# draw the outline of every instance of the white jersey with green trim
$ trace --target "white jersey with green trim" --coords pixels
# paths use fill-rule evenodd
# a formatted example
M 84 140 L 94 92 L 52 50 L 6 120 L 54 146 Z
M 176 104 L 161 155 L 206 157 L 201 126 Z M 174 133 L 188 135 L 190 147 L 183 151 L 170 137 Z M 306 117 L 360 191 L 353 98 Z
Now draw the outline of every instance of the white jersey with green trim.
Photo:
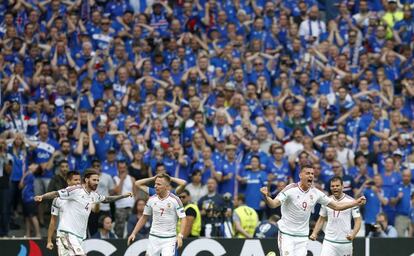
M 58 229 L 59 232 L 64 232 L 72 234 L 82 239 L 86 238 L 86 233 L 89 215 L 94 204 L 101 202 L 105 199 L 105 196 L 100 195 L 93 191 L 88 193 L 81 184 L 76 186 L 72 186 L 58 191 L 60 200 L 61 198 L 64 202 L 64 209 L 60 215 L 60 219 Z
M 327 224 L 325 230 L 325 239 L 331 242 L 345 243 L 349 243 L 352 241 L 347 240 L 346 236 L 351 233 L 351 219 L 361 217 L 360 212 L 358 206 L 341 211 L 336 211 L 326 206 L 322 206 L 320 212 L 320 216 L 327 217 Z M 329 197 L 339 202 L 351 202 L 355 200 L 344 193 L 338 201 L 334 196 Z
M 157 195 L 155 195 L 149 198 L 144 209 L 144 215 L 148 215 L 152 216 L 152 223 L 150 231 L 150 235 L 162 238 L 176 237 L 176 230 L 178 218 L 182 218 L 186 217 L 182 202 L 178 197 L 171 193 L 169 195 L 162 199 Z
M 306 191 L 301 190 L 299 183 L 293 183 L 285 187 L 279 194 L 275 197 L 280 200 L 282 217 L 278 222 L 279 231 L 283 233 L 292 236 L 307 237 L 309 234 L 309 219 L 314 206 L 318 203 L 326 206 L 333 200 L 321 191 L 313 186 Z

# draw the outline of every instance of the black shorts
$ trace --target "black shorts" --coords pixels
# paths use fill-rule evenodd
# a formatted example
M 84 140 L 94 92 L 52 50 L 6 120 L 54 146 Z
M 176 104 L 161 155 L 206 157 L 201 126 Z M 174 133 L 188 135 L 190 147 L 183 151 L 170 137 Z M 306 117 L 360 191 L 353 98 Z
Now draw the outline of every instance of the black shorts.
M 37 209 L 36 204 L 33 200 L 32 202 L 23 202 L 23 213 L 24 217 L 32 217 L 37 215 Z

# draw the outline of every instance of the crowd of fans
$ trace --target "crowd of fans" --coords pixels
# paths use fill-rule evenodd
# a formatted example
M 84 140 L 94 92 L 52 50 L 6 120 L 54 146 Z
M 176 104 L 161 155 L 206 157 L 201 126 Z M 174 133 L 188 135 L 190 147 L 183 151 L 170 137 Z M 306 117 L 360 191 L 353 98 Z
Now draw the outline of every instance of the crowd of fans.
M 27 229 L 34 225 L 35 231 L 27 236 L 38 236 L 38 226 L 47 225 L 47 204 L 34 205 L 33 196 L 66 186 L 66 174 L 71 171 L 82 173 L 90 167 L 101 172 L 98 193 L 117 194 L 133 191 L 137 198 L 120 200 L 113 205 L 100 205 L 91 217 L 89 233 L 96 237 L 126 237 L 144 210 L 146 196 L 133 182 L 165 172 L 188 183 L 185 192 L 179 193 L 193 222 L 190 236 L 251 237 L 258 222 L 243 223 L 248 215 L 263 220 L 257 232 L 261 238 L 267 230 L 275 231 L 278 212 L 265 207 L 259 192 L 261 186 L 268 185 L 274 196 L 291 182 L 297 182 L 300 166 L 312 162 L 315 168 L 315 186 L 329 193 L 329 181 L 334 175 L 343 177 L 345 192 L 351 196 L 365 195 L 368 203 L 363 210 L 366 234 L 412 236 L 414 163 L 413 141 L 414 115 L 414 0 L 349 0 L 345 1 L 283 0 L 186 0 L 182 1 L 120 0 L 10 0 L 0 2 L 0 70 L 1 88 L 0 133 L 0 237 L 9 235 L 9 227 L 17 228 L 17 215 L 23 210 Z M 149 222 L 141 232 L 143 237 L 149 232 Z M 396 232 L 389 232 L 388 225 L 395 226 Z M 111 234 L 112 220 L 117 224 Z M 319 216 L 316 208 L 312 219 Z

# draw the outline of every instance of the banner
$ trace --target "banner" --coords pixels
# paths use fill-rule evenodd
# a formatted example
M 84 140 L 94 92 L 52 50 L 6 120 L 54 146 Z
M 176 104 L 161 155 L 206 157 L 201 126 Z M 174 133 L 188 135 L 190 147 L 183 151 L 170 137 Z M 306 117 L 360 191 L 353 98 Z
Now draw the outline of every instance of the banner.
M 184 246 L 178 255 L 185 256 L 264 256 L 270 252 L 274 252 L 279 256 L 276 239 L 215 239 L 202 238 L 198 239 L 188 239 L 184 240 Z M 414 238 L 398 238 L 394 239 L 380 238 L 357 238 L 354 242 L 354 255 L 359 256 L 414 256 Z M 126 239 L 114 239 L 108 240 L 90 239 L 83 242 L 84 249 L 88 256 L 145 256 L 145 251 L 148 243 L 148 239 L 144 239 L 136 241 L 128 248 Z M 57 255 L 56 247 L 51 251 L 46 248 L 46 240 L 0 239 L 0 246 L 1 250 L 0 255 L 9 256 L 48 256 Z M 322 245 L 319 241 L 309 241 L 308 248 L 308 256 L 319 256 Z

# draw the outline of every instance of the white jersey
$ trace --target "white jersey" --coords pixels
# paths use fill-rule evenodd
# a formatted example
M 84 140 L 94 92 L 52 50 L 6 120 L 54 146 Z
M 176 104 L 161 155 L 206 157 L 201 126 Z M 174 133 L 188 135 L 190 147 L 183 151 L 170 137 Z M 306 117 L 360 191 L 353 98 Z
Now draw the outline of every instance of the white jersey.
M 278 194 L 276 198 L 280 200 L 281 204 L 281 210 L 282 216 L 278 223 L 279 230 L 286 235 L 308 237 L 309 233 L 309 219 L 314 206 L 318 203 L 326 206 L 333 200 L 316 188 L 312 186 L 308 191 L 304 191 L 300 188 L 299 183 L 293 183 L 288 186 Z
M 63 211 L 64 205 L 66 201 L 59 198 L 55 198 L 52 203 L 51 210 L 51 215 L 56 216 L 57 218 L 57 222 L 59 226 L 60 220 L 60 216 L 61 216 Z M 57 237 L 60 237 L 60 233 L 58 229 L 57 232 Z
M 163 238 L 168 238 L 177 236 L 176 229 L 178 218 L 182 218 L 186 217 L 182 202 L 178 197 L 171 193 L 165 198 L 161 199 L 156 195 L 149 198 L 146 205 L 144 209 L 144 215 L 152 215 L 152 225 L 150 231 L 150 235 Z
M 320 212 L 320 216 L 327 217 L 327 225 L 325 231 L 325 237 L 326 241 L 343 243 L 346 242 L 351 243 L 351 241 L 347 240 L 346 236 L 351 233 L 351 219 L 360 217 L 360 212 L 358 206 L 341 211 L 335 211 L 326 206 L 322 206 Z M 334 196 L 329 197 L 339 202 L 351 202 L 355 200 L 344 193 L 342 199 L 336 200 Z
M 105 196 L 100 195 L 93 191 L 88 193 L 81 184 L 77 186 L 72 186 L 58 191 L 60 199 L 67 201 L 64 204 L 64 209 L 61 213 L 58 231 L 63 232 L 69 233 L 78 237 L 82 239 L 86 238 L 86 232 L 89 215 L 94 204 L 101 202 L 105 199 Z

